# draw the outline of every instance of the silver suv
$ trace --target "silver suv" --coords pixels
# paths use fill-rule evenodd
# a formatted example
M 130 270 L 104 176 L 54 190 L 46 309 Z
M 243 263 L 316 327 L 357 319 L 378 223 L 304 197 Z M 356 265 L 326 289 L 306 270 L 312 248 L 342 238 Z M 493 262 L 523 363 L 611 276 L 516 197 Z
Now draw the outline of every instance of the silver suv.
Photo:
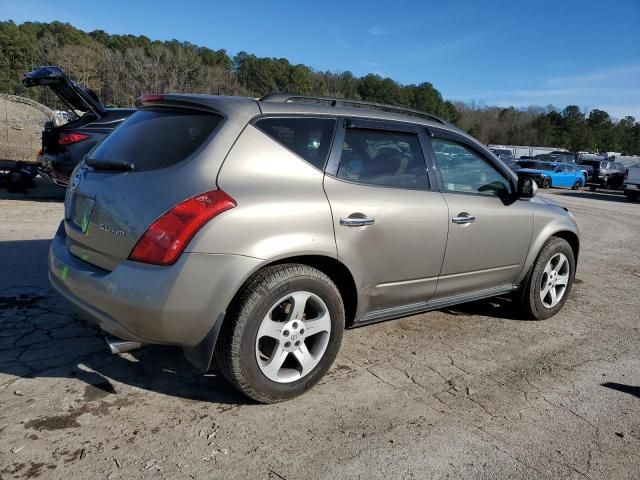
M 110 340 L 113 352 L 141 344 L 181 345 L 187 358 L 203 371 L 209 368 L 214 355 L 222 374 L 240 391 L 259 402 L 277 402 L 297 396 L 312 387 L 328 371 L 339 350 L 344 328 L 413 314 L 511 292 L 529 319 L 546 319 L 561 310 L 572 288 L 579 248 L 578 226 L 569 211 L 544 198 L 534 198 L 537 186 L 531 179 L 518 177 L 479 142 L 443 120 L 425 113 L 365 102 L 273 94 L 258 100 L 248 98 L 174 94 L 144 96 L 137 101 L 138 110 L 96 147 L 75 170 L 67 192 L 64 219 L 52 243 L 49 258 L 50 279 L 54 287 L 99 326 L 121 340 Z

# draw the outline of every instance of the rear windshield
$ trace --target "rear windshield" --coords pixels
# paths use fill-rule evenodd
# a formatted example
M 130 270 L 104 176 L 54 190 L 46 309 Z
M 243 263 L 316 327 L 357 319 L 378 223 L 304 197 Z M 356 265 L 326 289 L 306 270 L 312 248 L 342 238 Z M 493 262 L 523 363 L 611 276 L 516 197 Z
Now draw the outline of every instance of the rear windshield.
M 194 110 L 180 109 L 154 108 L 137 111 L 127 119 L 93 150 L 87 162 L 90 166 L 92 160 L 103 162 L 124 162 L 131 163 L 137 172 L 164 168 L 177 163 L 191 155 L 207 138 L 220 122 L 222 117 L 218 115 Z

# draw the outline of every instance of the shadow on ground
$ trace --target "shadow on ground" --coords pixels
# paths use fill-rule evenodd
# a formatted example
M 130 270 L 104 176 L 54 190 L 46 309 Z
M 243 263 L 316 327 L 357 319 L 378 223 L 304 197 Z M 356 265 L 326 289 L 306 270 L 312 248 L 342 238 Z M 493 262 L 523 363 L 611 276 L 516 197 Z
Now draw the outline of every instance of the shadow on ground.
M 638 398 L 640 398 L 640 386 L 633 386 L 612 382 L 607 382 L 600 385 L 610 389 L 629 394 Z
M 526 321 L 528 320 L 522 313 L 512 298 L 505 296 L 500 296 L 457 305 L 443 309 L 440 311 L 457 316 L 483 316 L 492 317 L 500 319 Z
M 554 191 L 553 195 L 576 197 L 590 199 L 595 200 L 599 200 L 617 202 L 628 202 L 622 191 L 597 192 L 579 191 L 569 191 Z
M 0 190 L 0 200 L 20 200 L 42 202 L 60 202 L 64 201 L 65 193 L 65 188 L 56 185 L 40 177 L 36 177 L 33 182 L 32 186 L 28 188 L 23 192 L 10 192 L 3 186 Z
M 49 287 L 47 277 L 47 253 L 50 240 L 31 240 L 26 241 L 0 242 L 0 257 L 5 262 L 2 268 L 9 275 L 3 275 L 0 284 L 0 373 L 25 378 L 77 378 L 88 384 L 84 396 L 113 394 L 117 389 L 111 380 L 146 390 L 196 401 L 214 402 L 224 404 L 245 404 L 248 400 L 231 388 L 215 370 L 203 374 L 185 360 L 181 348 L 168 346 L 147 346 L 124 355 L 109 354 L 100 330 L 80 318 L 71 306 Z

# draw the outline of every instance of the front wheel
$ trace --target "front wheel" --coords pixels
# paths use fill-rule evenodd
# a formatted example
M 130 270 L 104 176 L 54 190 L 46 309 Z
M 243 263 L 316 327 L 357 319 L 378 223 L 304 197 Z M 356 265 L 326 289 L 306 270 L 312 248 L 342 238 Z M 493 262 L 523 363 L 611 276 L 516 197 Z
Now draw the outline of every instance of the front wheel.
M 542 181 L 542 185 L 541 185 L 543 189 L 547 189 L 551 187 L 551 180 L 549 177 L 545 177 Z
M 309 390 L 321 379 L 331 366 L 337 355 L 342 340 L 345 318 L 343 302 L 336 286 L 325 274 L 309 266 L 300 264 L 285 264 L 268 267 L 255 274 L 240 291 L 228 312 L 215 353 L 217 362 L 224 377 L 241 392 L 254 400 L 265 403 L 275 403 L 293 398 Z
M 567 299 L 573 284 L 575 273 L 575 260 L 572 248 L 566 240 L 558 237 L 551 237 L 543 246 L 533 266 L 530 277 L 521 294 L 522 306 L 525 314 L 532 319 L 541 320 L 549 318 L 556 314 L 563 306 Z

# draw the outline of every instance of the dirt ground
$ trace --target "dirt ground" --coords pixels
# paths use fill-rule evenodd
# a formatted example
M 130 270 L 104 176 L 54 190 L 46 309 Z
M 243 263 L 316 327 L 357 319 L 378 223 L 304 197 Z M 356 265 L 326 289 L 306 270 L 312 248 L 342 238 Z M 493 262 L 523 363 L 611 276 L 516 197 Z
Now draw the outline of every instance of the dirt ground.
M 0 208 L 0 478 L 91 479 L 165 478 L 169 479 L 464 478 L 640 478 L 640 204 L 629 204 L 619 195 L 555 190 L 549 193 L 575 213 L 582 230 L 582 250 L 575 287 L 564 309 L 554 318 L 542 322 L 520 321 L 506 299 L 485 301 L 347 331 L 336 364 L 319 386 L 299 399 L 273 406 L 251 404 L 231 389 L 217 374 L 200 375 L 183 359 L 180 349 L 151 346 L 119 357 L 107 353 L 99 332 L 81 321 L 49 288 L 45 269 L 48 245 L 64 210 L 54 190 L 37 189 L 38 196 L 1 197 Z

